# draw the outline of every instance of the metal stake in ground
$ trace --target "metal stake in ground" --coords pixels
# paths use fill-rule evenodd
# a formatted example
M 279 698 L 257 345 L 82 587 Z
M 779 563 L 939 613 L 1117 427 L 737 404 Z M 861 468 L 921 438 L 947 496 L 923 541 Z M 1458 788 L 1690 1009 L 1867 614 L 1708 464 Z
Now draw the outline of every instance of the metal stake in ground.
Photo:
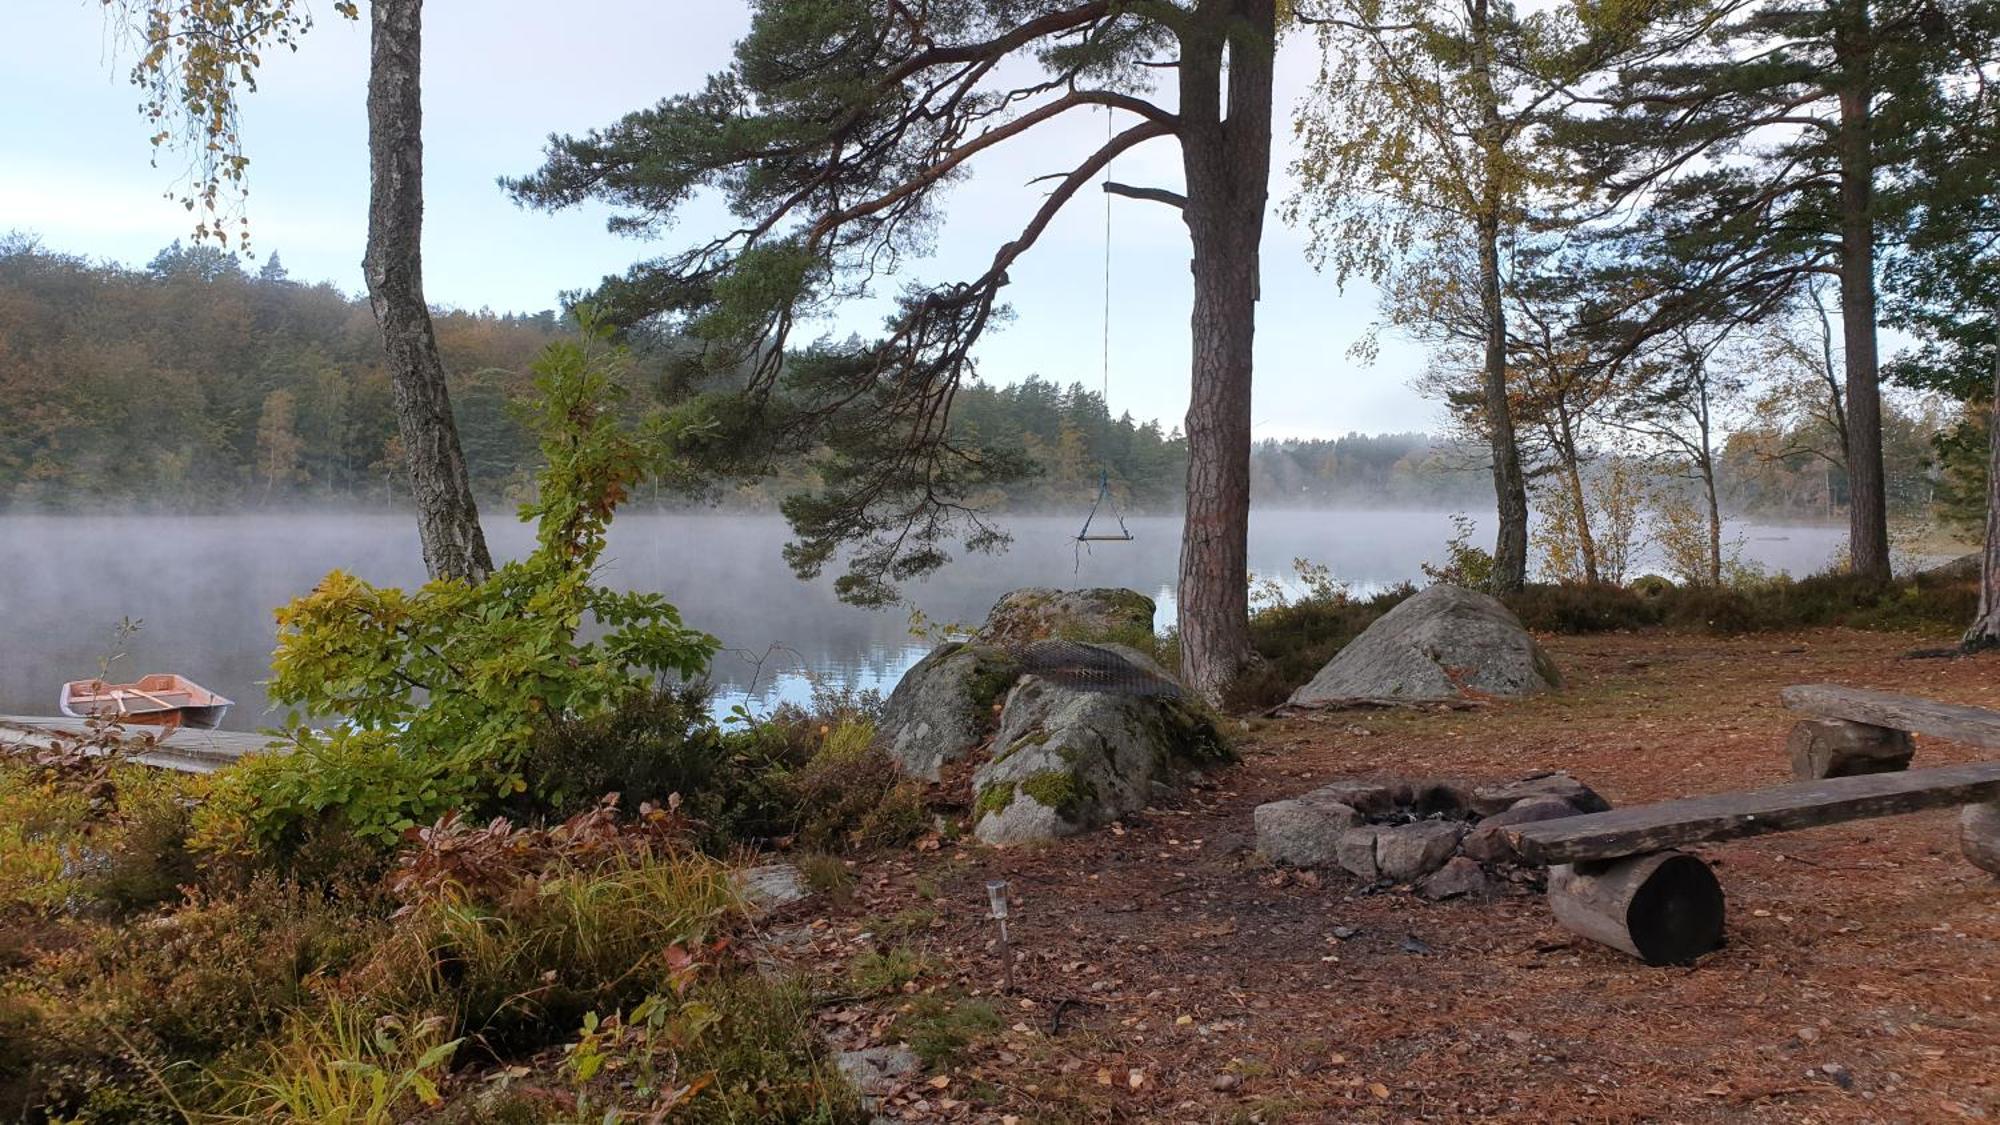
M 1014 960 L 1008 929 L 1008 912 L 1007 885 L 1005 881 L 995 880 L 986 884 L 990 907 L 990 917 L 996 921 L 1003 963 L 1004 981 L 1004 992 L 1010 994 L 1015 991 Z

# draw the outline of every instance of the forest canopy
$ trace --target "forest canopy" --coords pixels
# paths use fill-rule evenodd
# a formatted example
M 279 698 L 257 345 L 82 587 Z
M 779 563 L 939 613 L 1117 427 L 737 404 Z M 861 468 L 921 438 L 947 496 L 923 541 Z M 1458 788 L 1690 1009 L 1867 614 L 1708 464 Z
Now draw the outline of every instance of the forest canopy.
M 0 416 L 0 507 L 57 510 L 133 507 L 175 511 L 212 511 L 259 505 L 381 506 L 407 504 L 385 364 L 368 304 L 330 284 L 293 280 L 275 253 L 254 270 L 211 245 L 169 245 L 142 268 L 85 260 L 15 234 L 0 242 L 0 385 L 11 403 L 34 405 Z M 1021 453 L 1034 471 L 987 499 L 997 510 L 1078 512 L 1088 505 L 1103 469 L 1121 506 L 1136 513 L 1172 514 L 1180 504 L 1188 450 L 1178 429 L 1108 410 L 1101 395 L 1075 382 L 1033 376 L 1011 385 L 969 384 L 954 419 L 993 445 Z M 1251 477 L 1254 501 L 1266 507 L 1391 506 L 1480 510 L 1491 496 L 1479 442 L 1418 433 L 1350 434 L 1334 439 L 1263 439 L 1253 449 Z M 532 358 L 565 328 L 559 313 L 440 310 L 435 321 L 470 472 L 480 496 L 522 499 L 539 465 L 533 441 L 516 419 Z M 1839 502 L 1840 475 L 1816 455 L 1809 422 L 1742 429 L 1724 451 L 1731 508 L 1770 518 L 1827 518 Z M 1892 410 L 1887 446 L 1897 500 L 1906 511 L 1931 503 L 1934 420 Z M 698 496 L 661 491 L 638 499 L 642 507 L 716 502 L 729 509 L 766 511 L 810 478 L 797 465 L 775 477 L 725 483 Z M 634 370 L 642 400 L 658 407 L 675 396 L 670 345 L 639 342 Z

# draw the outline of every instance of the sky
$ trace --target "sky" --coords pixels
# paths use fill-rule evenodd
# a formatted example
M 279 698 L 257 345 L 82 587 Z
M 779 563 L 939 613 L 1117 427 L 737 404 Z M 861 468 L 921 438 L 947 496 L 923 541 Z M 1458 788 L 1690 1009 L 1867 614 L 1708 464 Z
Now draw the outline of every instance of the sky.
M 557 306 L 558 296 L 696 239 L 722 212 L 704 201 L 651 243 L 607 233 L 608 209 L 594 205 L 554 214 L 517 208 L 494 180 L 535 170 L 549 134 L 581 132 L 700 84 L 748 25 L 739 0 L 432 0 L 425 6 L 426 291 L 434 305 L 530 312 Z M 0 121 L 0 227 L 37 234 L 51 249 L 138 264 L 192 229 L 191 217 L 167 196 L 183 172 L 172 153 L 154 159 L 126 72 L 133 52 L 106 25 L 101 0 L 7 0 L 0 22 L 0 103 L 15 108 Z M 1111 410 L 1178 426 L 1188 399 L 1190 285 L 1186 231 L 1169 207 L 1116 199 L 1110 214 L 1110 370 L 1104 372 L 1106 212 L 1097 192 L 1080 194 L 1012 274 L 1005 296 L 1016 316 L 974 353 L 982 379 L 1006 384 L 1031 375 L 1107 388 Z M 1416 347 L 1390 337 L 1372 364 L 1348 355 L 1377 318 L 1375 292 L 1354 281 L 1343 291 L 1308 263 L 1305 238 L 1276 214 L 1289 190 L 1290 114 L 1317 66 L 1310 41 L 1285 45 L 1278 56 L 1275 176 L 1261 264 L 1253 421 L 1258 439 L 1437 429 L 1441 411 L 1408 388 L 1424 361 Z M 257 252 L 278 254 L 295 280 L 327 280 L 358 294 L 367 204 L 366 27 L 335 16 L 330 0 L 315 0 L 317 22 L 297 52 L 269 57 L 243 111 L 243 142 L 250 157 L 248 215 Z M 1086 111 L 998 148 L 950 193 L 935 256 L 906 265 L 903 277 L 927 282 L 970 278 L 1015 234 L 1042 197 L 1029 179 L 1066 168 L 1103 138 L 1106 117 Z M 1178 152 L 1169 140 L 1156 140 L 1118 159 L 1110 174 L 1121 182 L 1179 188 Z M 878 301 L 847 309 L 819 328 L 839 334 L 878 328 L 886 304 Z

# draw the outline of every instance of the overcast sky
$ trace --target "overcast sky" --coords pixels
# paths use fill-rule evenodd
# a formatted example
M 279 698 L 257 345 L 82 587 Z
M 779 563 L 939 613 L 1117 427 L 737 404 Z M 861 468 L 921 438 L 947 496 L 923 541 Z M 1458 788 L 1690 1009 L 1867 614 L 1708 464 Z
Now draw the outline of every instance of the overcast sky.
M 653 245 L 607 234 L 600 207 L 553 215 L 517 209 L 495 185 L 495 176 L 533 171 L 549 132 L 579 132 L 697 84 L 725 61 L 748 16 L 737 0 L 430 0 L 425 10 L 426 289 L 437 305 L 532 311 L 555 306 L 558 292 L 579 288 L 698 235 L 712 211 L 697 210 Z M 100 0 L 7 0 L 0 102 L 14 108 L 0 124 L 0 226 L 39 234 L 51 248 L 139 264 L 192 227 L 188 215 L 164 196 L 182 171 L 169 155 L 153 168 L 135 92 L 124 80 L 130 56 L 106 30 Z M 278 252 L 294 279 L 328 280 L 358 293 L 367 196 L 364 103 L 368 34 L 318 0 L 316 26 L 297 53 L 269 58 L 244 114 L 254 242 L 260 253 Z M 1303 238 L 1279 221 L 1293 105 L 1313 74 L 1311 44 L 1297 41 L 1279 53 L 1276 180 L 1263 254 L 1254 417 L 1258 438 L 1435 428 L 1439 411 L 1407 388 L 1422 355 L 1393 340 L 1371 366 L 1350 360 L 1347 350 L 1376 317 L 1373 291 L 1353 284 L 1344 294 L 1307 264 Z M 1177 426 L 1188 401 L 1188 241 L 1175 213 L 1156 204 L 1120 199 L 1113 206 L 1110 407 Z M 979 348 L 981 376 L 1004 384 L 1032 374 L 1097 386 L 1101 367 L 1105 214 L 1098 195 L 1080 196 L 1019 266 L 1006 295 L 1018 316 Z M 1019 227 L 1040 197 L 1025 181 L 1063 168 L 1104 134 L 1104 116 L 1081 114 L 1053 135 L 1041 128 L 977 166 L 972 179 L 954 188 L 937 256 L 907 269 L 922 280 L 969 279 Z M 1179 187 L 1178 156 L 1170 141 L 1156 140 L 1116 162 L 1112 175 L 1125 182 Z M 880 323 L 880 308 L 854 308 L 827 329 L 868 331 Z

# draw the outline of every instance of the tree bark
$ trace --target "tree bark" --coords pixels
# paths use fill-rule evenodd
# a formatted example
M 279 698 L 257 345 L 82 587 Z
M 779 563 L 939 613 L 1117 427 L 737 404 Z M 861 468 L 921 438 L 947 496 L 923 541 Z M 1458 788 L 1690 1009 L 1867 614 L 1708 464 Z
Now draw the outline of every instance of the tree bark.
M 1845 371 L 1851 566 L 1855 576 L 1884 582 L 1890 578 L 1885 479 L 1881 442 L 1881 405 L 1877 342 L 1874 250 L 1872 122 L 1868 0 L 1847 0 L 1848 16 L 1835 41 L 1844 72 L 1840 94 L 1839 195 L 1841 238 L 1840 282 Z
M 1566 413 L 1558 405 L 1559 417 L 1558 442 L 1576 528 L 1577 542 L 1586 585 L 1594 587 L 1601 583 L 1595 539 L 1591 528 L 1588 498 L 1580 470 L 1581 454 L 1578 448 L 1575 433 Z
M 1193 278 L 1191 398 L 1186 420 L 1189 459 L 1177 605 L 1183 676 L 1188 686 L 1210 703 L 1221 703 L 1253 656 L 1249 635 L 1247 547 L 1250 483 L 1252 358 L 1259 271 L 1258 254 L 1268 190 L 1272 101 L 1273 0 L 1205 0 L 1196 10 L 1196 27 L 1184 38 L 1180 72 L 1183 162 L 1187 191 L 1183 215 L 1190 231 Z M 1223 102 L 1223 54 L 1228 51 L 1226 117 Z
M 1528 502 L 1507 388 L 1506 327 L 1502 301 L 1498 246 L 1502 184 L 1499 164 L 1502 122 L 1492 74 L 1491 35 L 1488 0 L 1475 0 L 1472 6 L 1473 71 L 1482 102 L 1482 146 L 1485 164 L 1481 208 L 1477 223 L 1480 298 L 1484 323 L 1483 387 L 1498 519 L 1491 586 L 1501 593 L 1525 586 L 1528 538 Z
M 375 0 L 371 5 L 371 64 L 367 98 L 371 186 L 367 246 L 363 266 L 372 309 L 382 331 L 391 374 L 393 403 L 409 470 L 425 564 L 431 578 L 478 581 L 492 571 L 453 416 L 421 277 L 422 178 L 421 73 L 422 0 Z
M 1989 457 L 1987 491 L 1988 503 L 1981 571 L 1981 590 L 1978 615 L 1962 641 L 1967 648 L 1981 648 L 2000 645 L 2000 305 L 1993 310 L 1995 338 L 1993 400 L 1989 413 Z

